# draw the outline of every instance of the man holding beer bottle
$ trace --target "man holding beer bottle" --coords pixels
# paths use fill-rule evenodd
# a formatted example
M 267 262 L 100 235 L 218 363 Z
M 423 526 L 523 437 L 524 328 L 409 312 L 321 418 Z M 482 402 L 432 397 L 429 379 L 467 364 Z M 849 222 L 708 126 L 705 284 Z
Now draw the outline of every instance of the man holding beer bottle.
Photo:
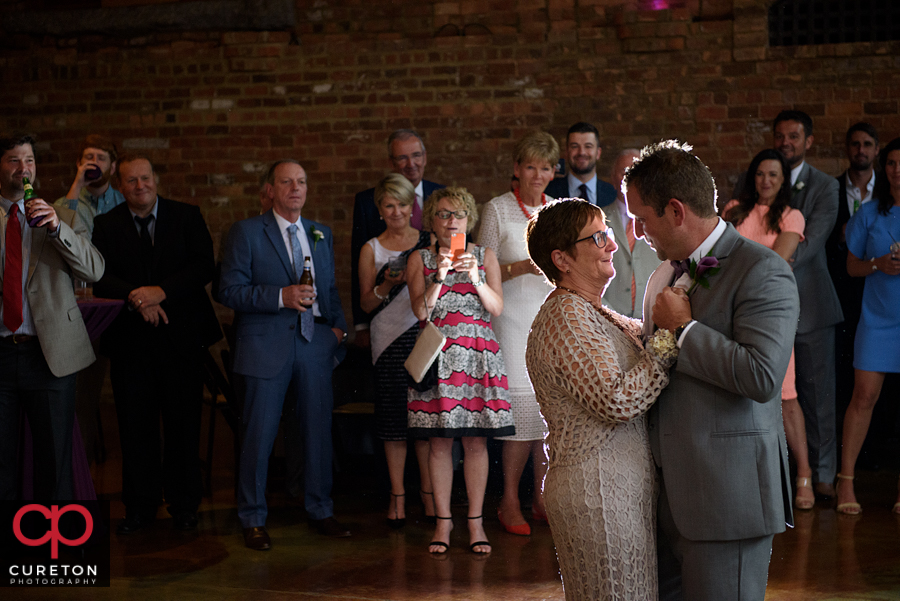
M 332 231 L 327 226 L 301 217 L 307 194 L 306 172 L 295 160 L 277 161 L 268 171 L 266 192 L 274 208 L 259 216 L 235 223 L 230 233 L 223 263 L 219 296 L 222 303 L 235 310 L 235 335 L 234 372 L 244 376 L 244 433 L 239 476 L 238 512 L 247 548 L 266 551 L 272 545 L 266 528 L 267 506 L 265 497 L 268 461 L 285 406 L 285 428 L 297 430 L 304 447 L 304 502 L 311 528 L 326 536 L 347 537 L 351 533 L 333 517 L 331 417 L 333 401 L 331 379 L 335 361 L 343 359 L 347 327 L 335 281 Z M 313 283 L 305 283 L 303 265 L 309 259 Z
M 72 500 L 71 454 L 75 399 L 75 373 L 93 362 L 95 358 L 74 294 L 72 278 L 94 283 L 102 276 L 105 264 L 102 255 L 90 242 L 85 224 L 70 209 L 53 207 L 37 196 L 25 201 L 25 181 L 34 182 L 36 171 L 32 137 L 22 134 L 0 135 L 0 215 L 2 283 L 2 302 L 0 306 L 0 500 L 15 500 L 18 494 L 17 463 L 19 411 L 25 409 L 34 442 L 34 499 L 39 500 Z
M 104 214 L 126 201 L 123 194 L 111 186 L 111 182 L 116 172 L 118 155 L 117 148 L 111 138 L 97 134 L 91 134 L 86 137 L 81 146 L 81 155 L 76 164 L 76 175 L 65 197 L 58 199 L 53 205 L 74 210 L 85 223 L 90 233 L 93 231 L 93 220 L 96 215 Z

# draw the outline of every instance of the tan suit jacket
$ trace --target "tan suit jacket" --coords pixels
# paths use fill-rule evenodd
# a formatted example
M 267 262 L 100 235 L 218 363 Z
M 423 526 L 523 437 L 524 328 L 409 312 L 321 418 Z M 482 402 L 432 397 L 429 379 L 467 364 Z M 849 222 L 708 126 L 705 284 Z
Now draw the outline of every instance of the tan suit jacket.
M 96 359 L 74 294 L 73 278 L 94 282 L 100 279 L 104 271 L 105 261 L 99 251 L 91 244 L 86 226 L 71 209 L 55 207 L 60 222 L 59 235 L 55 238 L 49 236 L 46 227 L 33 228 L 28 272 L 25 289 L 36 331 L 45 359 L 52 373 L 59 378 L 76 372 L 91 364 Z M 5 250 L 7 213 L 0 209 L 0 239 Z M 2 289 L 3 263 L 0 261 L 0 289 Z

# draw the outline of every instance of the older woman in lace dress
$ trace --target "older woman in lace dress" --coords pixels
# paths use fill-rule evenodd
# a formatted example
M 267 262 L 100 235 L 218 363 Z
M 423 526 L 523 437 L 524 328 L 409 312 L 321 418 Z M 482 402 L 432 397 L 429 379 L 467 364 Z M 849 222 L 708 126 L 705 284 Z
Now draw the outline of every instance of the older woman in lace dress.
M 548 204 L 532 218 L 526 234 L 530 257 L 557 289 L 547 298 L 533 324 L 526 351 L 527 367 L 543 414 L 548 424 L 549 467 L 544 486 L 545 505 L 559 560 L 566 600 L 654 599 L 658 597 L 655 512 L 657 484 L 648 438 L 645 413 L 668 382 L 668 370 L 678 353 L 673 334 L 665 330 L 658 331 L 645 348 L 640 339 L 641 323 L 601 306 L 601 293 L 615 274 L 611 257 L 617 248 L 600 209 L 584 201 L 566 200 Z

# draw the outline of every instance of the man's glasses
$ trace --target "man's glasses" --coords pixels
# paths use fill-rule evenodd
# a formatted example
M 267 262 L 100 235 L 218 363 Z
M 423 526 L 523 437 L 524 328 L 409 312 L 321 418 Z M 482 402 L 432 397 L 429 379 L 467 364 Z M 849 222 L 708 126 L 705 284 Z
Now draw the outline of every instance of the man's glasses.
M 399 163 L 405 163 L 411 161 L 417 161 L 421 160 L 424 156 L 424 152 L 415 152 L 410 155 L 392 156 L 391 158 L 394 162 Z
M 457 219 L 461 220 L 467 218 L 469 212 L 466 210 L 462 210 L 453 212 L 445 210 L 441 211 L 437 211 L 435 214 L 436 217 L 442 220 L 446 220 L 451 218 L 452 215 Z
M 614 239 L 614 234 L 612 230 L 608 228 L 609 229 L 598 231 L 589 236 L 575 241 L 574 244 L 591 239 L 592 239 L 598 248 L 605 248 L 609 239 Z

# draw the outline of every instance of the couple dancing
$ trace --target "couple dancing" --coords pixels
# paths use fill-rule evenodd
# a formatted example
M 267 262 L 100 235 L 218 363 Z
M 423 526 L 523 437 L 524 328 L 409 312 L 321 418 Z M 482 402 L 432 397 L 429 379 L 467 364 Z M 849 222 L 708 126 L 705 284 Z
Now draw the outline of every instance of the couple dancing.
M 799 310 L 796 286 L 788 264 L 772 251 L 747 240 L 716 216 L 716 187 L 706 166 L 682 144 L 669 140 L 646 148 L 625 176 L 623 186 L 637 236 L 646 238 L 663 260 L 717 258 L 719 267 L 694 278 L 665 261 L 651 277 L 644 300 L 644 324 L 600 307 L 600 296 L 614 274 L 611 259 L 616 247 L 601 210 L 584 202 L 556 202 L 541 209 L 529 224 L 526 236 L 530 257 L 557 288 L 548 297 L 533 324 L 527 347 L 527 367 L 549 429 L 548 444 L 550 467 L 545 480 L 545 502 L 561 568 L 566 599 L 620 599 L 763 600 L 773 537 L 791 520 L 789 474 L 779 392 L 790 357 Z

